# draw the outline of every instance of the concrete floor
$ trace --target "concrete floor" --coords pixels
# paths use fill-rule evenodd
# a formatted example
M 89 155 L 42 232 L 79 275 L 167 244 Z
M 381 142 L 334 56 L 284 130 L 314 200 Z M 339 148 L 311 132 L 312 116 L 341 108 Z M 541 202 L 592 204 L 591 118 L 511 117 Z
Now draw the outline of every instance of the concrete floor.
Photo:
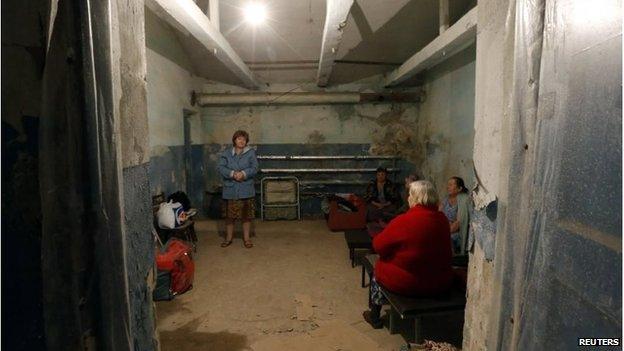
M 362 320 L 361 314 L 367 307 L 367 289 L 360 287 L 360 268 L 351 268 L 346 245 L 342 233 L 331 233 L 323 221 L 300 221 L 256 222 L 256 235 L 253 249 L 244 249 L 241 239 L 236 239 L 229 248 L 218 247 L 222 239 L 218 234 L 218 223 L 214 221 L 200 221 L 196 225 L 199 242 L 195 258 L 196 268 L 194 288 L 170 302 L 157 302 L 157 316 L 162 350 L 206 350 L 221 351 L 252 350 L 256 351 L 273 350 L 398 350 L 406 341 L 398 334 L 390 335 L 387 329 L 374 330 Z

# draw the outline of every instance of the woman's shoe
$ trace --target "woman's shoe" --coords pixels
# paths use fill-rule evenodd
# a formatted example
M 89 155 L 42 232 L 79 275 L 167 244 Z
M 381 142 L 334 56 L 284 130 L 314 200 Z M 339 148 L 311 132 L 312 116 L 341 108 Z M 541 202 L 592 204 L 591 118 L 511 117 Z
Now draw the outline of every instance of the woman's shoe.
M 222 242 L 220 246 L 223 248 L 230 246 L 232 244 L 232 240 L 228 240 L 230 241 L 226 241 Z
M 252 242 L 248 240 L 249 241 L 244 241 L 244 247 L 249 249 L 250 248 L 254 247 L 253 246 L 253 243 Z
M 383 321 L 380 319 L 374 320 L 372 314 L 370 310 L 368 310 L 363 312 L 363 316 L 364 320 L 368 323 L 375 329 L 381 329 L 383 326 Z

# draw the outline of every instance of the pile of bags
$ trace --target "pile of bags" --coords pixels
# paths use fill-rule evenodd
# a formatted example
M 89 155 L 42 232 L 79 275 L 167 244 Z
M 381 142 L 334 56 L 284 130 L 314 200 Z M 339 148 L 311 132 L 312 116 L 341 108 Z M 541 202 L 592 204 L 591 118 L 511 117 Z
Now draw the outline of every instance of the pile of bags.
M 156 249 L 157 282 L 153 294 L 153 301 L 171 300 L 177 295 L 192 289 L 194 276 L 195 267 L 192 255 L 193 248 L 191 244 L 178 238 L 172 237 L 163 245 L 155 229 L 153 233 L 160 246 Z M 190 202 L 187 196 L 184 192 L 177 192 L 172 194 L 168 197 L 167 202 L 160 203 L 159 208 L 156 214 L 156 223 L 159 229 L 174 229 L 181 226 L 197 212 L 190 208 Z
M 188 218 L 193 216 L 197 212 L 190 207 L 190 201 L 188 197 L 184 192 L 179 191 L 172 194 L 168 197 L 167 202 L 164 202 L 159 205 L 159 209 L 156 215 L 158 227 L 162 229 L 173 229 L 182 225 Z
M 156 264 L 158 269 L 156 286 L 153 292 L 153 298 L 155 301 L 170 300 L 176 295 L 181 294 L 191 289 L 193 285 L 195 267 L 192 255 L 192 246 L 188 244 L 184 241 L 176 238 L 172 238 L 167 241 L 165 246 L 156 253 Z

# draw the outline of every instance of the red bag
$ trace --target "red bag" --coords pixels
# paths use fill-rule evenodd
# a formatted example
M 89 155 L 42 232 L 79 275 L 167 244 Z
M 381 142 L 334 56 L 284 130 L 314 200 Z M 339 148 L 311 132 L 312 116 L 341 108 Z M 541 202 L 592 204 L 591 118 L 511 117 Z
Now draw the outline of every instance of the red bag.
M 193 260 L 191 255 L 192 247 L 183 241 L 172 237 L 166 244 L 164 251 L 158 252 L 156 256 L 156 262 L 158 270 L 170 272 L 171 276 L 171 289 L 174 294 L 181 294 L 191 289 L 193 282 L 195 269 Z

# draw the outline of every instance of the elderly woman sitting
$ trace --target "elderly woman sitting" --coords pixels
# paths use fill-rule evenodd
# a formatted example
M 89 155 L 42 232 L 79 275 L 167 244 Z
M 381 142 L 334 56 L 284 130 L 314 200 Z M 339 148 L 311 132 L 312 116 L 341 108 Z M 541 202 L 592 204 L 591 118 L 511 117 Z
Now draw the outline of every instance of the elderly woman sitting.
M 409 296 L 432 296 L 447 291 L 452 285 L 451 250 L 451 242 L 449 234 L 449 222 L 443 213 L 437 210 L 438 196 L 431 182 L 425 181 L 417 181 L 410 184 L 408 200 L 410 207 L 407 213 L 398 216 L 390 222 L 384 230 L 373 239 L 373 248 L 379 255 L 379 259 L 376 264 L 370 286 L 370 309 L 363 313 L 364 319 L 376 329 L 381 328 L 382 324 L 380 317 L 381 307 L 386 301 L 379 288 L 381 286 L 388 290 L 398 294 Z
M 466 254 L 466 245 L 468 238 L 468 234 L 470 215 L 468 191 L 462 178 L 454 176 L 447 181 L 447 191 L 448 195 L 439 206 L 439 210 L 445 214 L 449 222 L 451 237 L 453 248 L 453 253 L 461 255 Z
M 365 199 L 368 203 L 367 214 L 367 221 L 372 222 L 387 221 L 391 219 L 396 215 L 401 201 L 400 196 L 397 192 L 394 185 L 387 177 L 388 173 L 387 169 L 383 167 L 378 167 L 376 173 L 376 179 L 371 181 L 367 188 Z

